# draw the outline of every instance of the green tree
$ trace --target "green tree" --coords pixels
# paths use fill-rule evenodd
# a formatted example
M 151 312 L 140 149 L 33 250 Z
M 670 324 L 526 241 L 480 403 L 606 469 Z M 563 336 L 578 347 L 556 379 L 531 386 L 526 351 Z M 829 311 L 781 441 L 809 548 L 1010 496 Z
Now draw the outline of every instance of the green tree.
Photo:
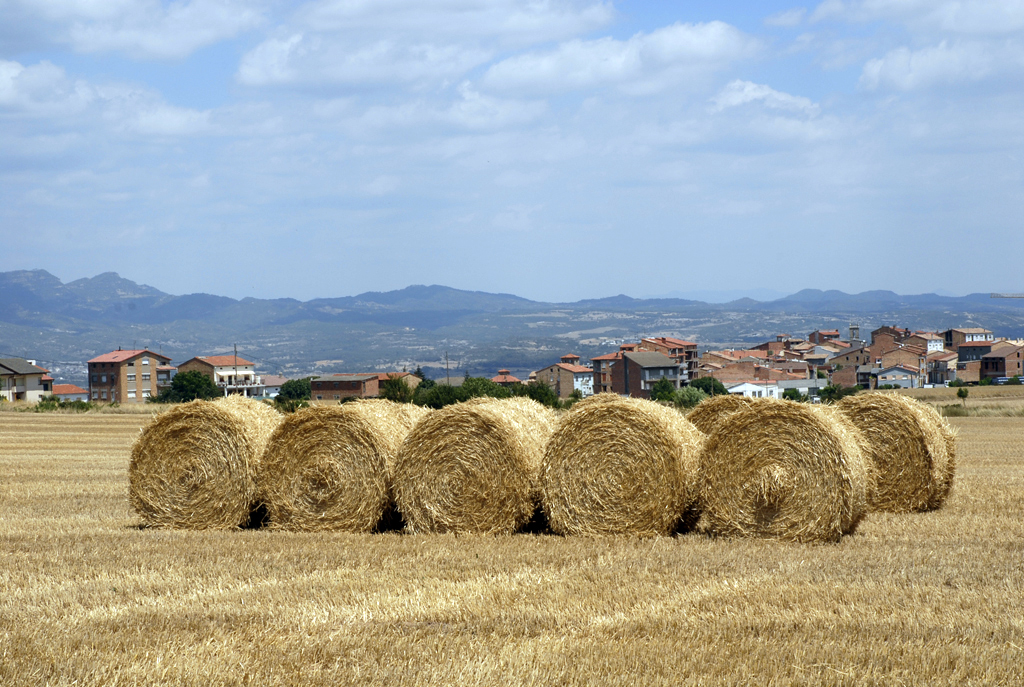
M 987 386 L 992 384 L 992 378 L 990 377 L 984 377 L 980 379 L 979 384 L 981 386 Z
M 417 392 L 414 396 L 414 402 L 420 405 L 432 408 L 437 409 L 466 400 L 470 397 L 462 387 L 455 387 L 444 384 L 438 384 L 421 391 L 418 387 Z
M 487 379 L 480 377 L 470 377 L 465 377 L 461 387 L 466 393 L 468 398 L 484 397 L 501 398 L 507 398 L 511 396 L 509 389 Z
M 833 403 L 840 400 L 844 397 L 858 393 L 862 389 L 859 386 L 845 387 L 833 384 L 825 387 L 819 392 L 820 399 L 824 403 Z
M 403 378 L 396 375 L 389 375 L 388 379 L 383 382 L 380 389 L 380 396 L 385 399 L 400 403 L 412 403 L 414 396 L 414 392 L 409 386 Z
M 957 391 L 957 396 L 961 401 L 964 408 L 966 405 L 966 400 L 969 394 L 969 390 L 965 387 L 960 387 Z
M 423 372 L 422 367 L 418 365 L 414 372 L 412 374 L 417 377 L 422 381 L 426 381 L 425 373 Z
M 170 387 L 163 390 L 157 397 L 151 398 L 151 401 L 161 403 L 186 402 L 198 399 L 211 399 L 223 396 L 223 391 L 217 387 L 212 378 L 196 370 L 192 370 L 178 373 L 173 379 Z
M 662 377 L 652 387 L 650 396 L 651 400 L 656 401 L 674 402 L 676 391 L 675 385 L 668 378 Z
M 782 396 L 783 399 L 800 402 L 804 402 L 808 400 L 807 396 L 800 393 L 798 389 L 790 388 L 784 390 Z
M 827 379 L 828 377 L 826 371 L 822 370 L 818 369 L 820 370 L 816 370 L 816 378 L 821 379 Z
M 729 392 L 720 381 L 712 377 L 705 377 L 690 381 L 689 386 L 698 389 L 708 395 L 724 395 Z
M 306 377 L 301 379 L 289 380 L 282 385 L 277 398 L 283 401 L 300 400 L 307 400 L 311 399 L 311 383 L 312 377 Z
M 543 382 L 535 381 L 526 384 L 514 384 L 509 390 L 512 396 L 520 396 L 529 398 L 543 405 L 557 409 L 562 405 L 560 399 L 553 389 Z
M 676 393 L 674 401 L 677 406 L 681 408 L 692 408 L 698 405 L 703 399 L 707 398 L 707 394 L 692 385 L 679 389 Z

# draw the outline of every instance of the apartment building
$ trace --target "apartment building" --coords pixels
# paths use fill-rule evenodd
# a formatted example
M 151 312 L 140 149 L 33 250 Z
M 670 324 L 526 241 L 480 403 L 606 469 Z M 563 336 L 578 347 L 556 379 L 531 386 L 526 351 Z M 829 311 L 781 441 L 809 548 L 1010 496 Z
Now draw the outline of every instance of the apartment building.
M 88 361 L 89 394 L 90 400 L 98 402 L 143 403 L 149 398 L 158 395 L 160 384 L 169 383 L 170 376 L 168 372 L 166 379 L 160 379 L 156 368 L 169 366 L 170 358 L 147 349 L 137 350 L 118 350 L 96 357 Z

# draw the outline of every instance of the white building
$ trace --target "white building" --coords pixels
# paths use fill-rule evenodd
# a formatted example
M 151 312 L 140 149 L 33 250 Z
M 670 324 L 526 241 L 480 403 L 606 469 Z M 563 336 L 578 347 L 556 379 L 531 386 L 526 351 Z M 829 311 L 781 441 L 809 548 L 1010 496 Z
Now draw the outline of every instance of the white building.
M 177 375 L 192 370 L 199 371 L 212 379 L 217 386 L 224 390 L 224 394 L 240 394 L 246 396 L 263 396 L 264 392 L 262 378 L 254 372 L 254 363 L 239 356 L 231 355 L 222 355 L 218 356 L 201 356 L 195 357 L 177 366 Z
M 747 381 L 725 384 L 727 391 L 731 394 L 740 395 L 751 398 L 773 398 L 777 399 L 781 397 L 781 391 L 777 383 L 773 381 L 769 382 L 755 381 Z
M 9 401 L 18 401 L 37 402 L 44 396 L 50 394 L 53 380 L 46 369 L 36 366 L 34 360 L 28 360 L 17 358 L 2 358 L 0 362 L 0 398 Z

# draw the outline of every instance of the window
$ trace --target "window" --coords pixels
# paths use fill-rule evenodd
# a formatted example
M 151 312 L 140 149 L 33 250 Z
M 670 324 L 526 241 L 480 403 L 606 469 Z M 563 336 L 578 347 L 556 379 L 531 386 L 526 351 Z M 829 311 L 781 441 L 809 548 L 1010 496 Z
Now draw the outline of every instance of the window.
M 145 398 L 149 398 L 150 396 L 150 392 L 144 390 L 142 393 L 142 397 Z
M 142 360 L 142 365 L 149 365 L 149 361 L 148 357 L 143 357 Z
M 92 397 L 93 399 L 97 399 L 99 398 L 99 394 L 98 390 L 94 390 L 96 389 L 92 390 Z
M 105 375 L 101 375 L 101 383 L 107 383 L 107 375 L 103 374 Z
M 134 399 L 136 396 L 136 392 L 132 391 L 130 391 L 127 393 L 127 397 L 130 399 Z
M 318 400 L 322 400 L 322 396 L 321 395 L 317 395 L 316 398 Z
M 340 399 L 340 395 L 336 394 L 334 395 L 334 399 Z
M 134 382 L 137 376 L 133 373 L 128 373 L 127 376 L 127 381 L 132 382 Z M 145 379 L 145 374 L 144 377 Z
M 91 379 L 92 382 L 95 383 L 98 381 L 98 375 L 96 374 L 92 374 Z
M 134 361 L 128 361 L 127 364 L 128 367 L 134 367 Z
M 142 373 L 142 381 L 146 381 L 150 380 L 151 377 L 150 373 Z
M 104 390 L 101 390 L 100 395 L 101 395 L 101 399 L 106 400 L 107 396 L 107 392 L 104 388 Z

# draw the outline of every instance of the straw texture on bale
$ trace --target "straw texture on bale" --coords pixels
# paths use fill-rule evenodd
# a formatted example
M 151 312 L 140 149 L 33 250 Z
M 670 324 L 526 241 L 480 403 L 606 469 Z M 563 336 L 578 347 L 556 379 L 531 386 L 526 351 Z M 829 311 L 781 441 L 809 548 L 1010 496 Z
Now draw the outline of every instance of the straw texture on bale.
M 753 399 L 737 394 L 715 395 L 703 400 L 685 417 L 703 433 L 710 435 L 725 418 L 755 402 Z
M 867 501 L 873 478 L 870 465 L 863 454 L 863 438 L 845 418 L 833 409 L 792 402 L 764 399 L 724 418 L 718 430 L 709 437 L 700 458 L 701 529 L 713 534 L 807 542 L 834 542 L 854 530 L 867 511 Z
M 145 525 L 186 529 L 227 529 L 246 525 L 257 500 L 256 477 L 263 452 L 272 433 L 281 420 L 281 415 L 264 403 L 237 397 L 213 401 L 195 401 L 181 405 L 156 416 L 142 431 L 132 449 L 129 470 L 129 499 Z
M 697 459 L 705 436 L 677 411 L 653 402 L 610 394 L 599 394 L 576 404 L 561 420 L 545 451 L 541 485 L 543 507 L 552 531 L 563 534 L 632 534 L 648 536 L 670 534 L 695 500 Z
M 864 434 L 867 456 L 874 466 L 878 479 L 870 498 L 871 508 L 892 512 L 917 512 L 940 508 L 951 489 L 955 471 L 955 433 L 945 420 L 929 406 L 902 395 L 885 393 L 868 393 L 846 397 L 835 406 Z
M 302 409 L 285 419 L 272 437 L 265 454 L 260 477 L 260 496 L 266 506 L 270 528 L 306 531 L 338 530 L 352 532 L 369 532 L 378 524 L 390 501 L 390 473 L 397 449 L 422 412 L 410 405 L 381 400 L 352 402 L 336 406 L 313 406 Z
M 556 417 L 554 412 L 529 398 L 477 399 L 444 407 L 423 418 L 406 437 L 397 457 L 393 483 L 395 506 L 404 518 L 409 532 L 457 532 L 495 534 L 511 534 L 529 522 L 538 502 L 537 482 L 544 445 L 554 429 Z

